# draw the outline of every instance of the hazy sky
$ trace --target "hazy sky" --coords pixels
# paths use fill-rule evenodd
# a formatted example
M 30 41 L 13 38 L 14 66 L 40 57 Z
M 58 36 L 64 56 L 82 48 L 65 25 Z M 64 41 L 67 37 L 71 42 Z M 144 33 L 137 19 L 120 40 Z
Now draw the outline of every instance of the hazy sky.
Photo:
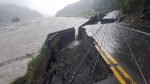
M 1 3 L 5 4 L 3 3 L 7 4 L 6 3 L 10 4 L 14 4 L 24 7 L 28 7 L 30 9 L 35 10 L 39 12 L 45 16 L 54 16 L 56 12 L 64 7 L 68 4 L 74 3 L 80 0 L 0 0 L 0 5 Z

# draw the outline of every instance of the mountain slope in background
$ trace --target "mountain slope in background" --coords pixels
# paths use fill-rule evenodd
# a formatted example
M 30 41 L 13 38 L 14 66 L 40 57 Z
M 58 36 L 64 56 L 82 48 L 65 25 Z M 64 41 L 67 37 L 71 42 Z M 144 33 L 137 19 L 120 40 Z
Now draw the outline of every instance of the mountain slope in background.
M 70 15 L 77 14 L 85 13 L 92 12 L 93 9 L 95 12 L 101 12 L 107 10 L 109 8 L 114 9 L 115 1 L 117 0 L 80 0 L 80 1 L 73 4 L 68 5 L 61 10 L 58 11 L 55 16 L 59 17 L 60 16 L 66 16 Z
M 30 19 L 35 18 L 43 17 L 43 15 L 35 11 L 29 9 L 25 7 L 20 7 L 16 5 L 10 4 L 1 4 L 0 7 L 0 22 L 11 21 L 13 17 L 18 17 L 22 20 L 26 20 Z
M 81 1 L 68 5 L 61 10 L 58 11 L 55 16 L 59 17 L 60 16 L 64 16 L 74 14 L 80 13 L 86 11 L 92 10 L 93 0 L 79 0 Z
M 0 24 L 2 22 L 6 22 L 8 20 L 4 20 L 4 19 L 0 17 Z
M 93 10 L 98 11 L 103 11 L 103 9 L 105 9 L 107 5 L 107 0 L 94 0 L 93 6 Z
M 112 9 L 112 10 L 116 9 L 115 4 L 116 6 L 116 0 L 94 0 L 93 6 L 93 10 L 97 12 L 100 12 L 105 10 Z

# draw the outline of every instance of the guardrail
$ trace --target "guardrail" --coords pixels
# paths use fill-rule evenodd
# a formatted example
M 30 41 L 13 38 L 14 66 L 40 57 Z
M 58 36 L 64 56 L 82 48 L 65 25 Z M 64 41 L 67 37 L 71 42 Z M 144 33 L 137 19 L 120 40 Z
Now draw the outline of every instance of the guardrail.
M 78 28 L 78 39 L 79 39 L 83 38 L 81 36 L 81 31 L 80 31 L 82 27 L 84 27 L 86 25 L 95 24 L 100 21 L 101 21 L 101 20 L 105 15 L 105 13 L 100 13 L 102 14 L 98 15 L 95 16 L 85 23 Z
M 57 46 L 57 50 L 59 50 L 63 48 L 69 44 L 69 43 L 75 39 L 75 28 L 71 28 L 64 30 L 52 33 L 48 34 L 48 35 L 42 47 L 46 46 L 47 44 L 48 46 L 49 40 L 54 34 L 58 34 L 60 36 L 56 46 Z M 55 49 L 56 49 L 56 48 L 55 47 Z
M 101 24 L 104 24 L 113 23 L 117 20 L 115 19 L 101 19 Z
M 55 52 L 63 48 L 75 39 L 75 29 L 73 28 L 69 28 L 71 29 L 68 29 L 56 32 L 49 34 L 48 35 L 42 47 L 48 47 L 38 66 L 34 73 L 32 83 L 30 84 L 48 84 L 51 82 L 49 81 L 52 76 L 55 72 L 54 68 L 53 70 L 52 67 L 54 65 L 49 65 L 54 63 L 53 62 L 55 57 L 54 53 L 55 55 Z M 41 79 L 43 80 L 38 80 Z

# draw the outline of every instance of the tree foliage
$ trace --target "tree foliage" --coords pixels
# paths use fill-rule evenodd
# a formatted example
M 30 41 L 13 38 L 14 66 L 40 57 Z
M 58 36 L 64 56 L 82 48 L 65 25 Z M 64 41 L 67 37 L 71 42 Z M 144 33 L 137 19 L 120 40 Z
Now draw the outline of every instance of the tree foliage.
M 92 7 L 94 11 L 98 11 L 96 12 L 102 11 L 108 9 L 107 2 L 106 0 L 94 0 Z
M 12 20 L 12 22 L 19 22 L 20 18 L 19 20 L 19 17 L 14 17 Z
M 143 13 L 143 12 L 146 8 L 148 12 L 150 6 L 149 2 L 150 4 L 150 0 L 116 0 L 117 2 L 117 6 L 119 6 L 122 13 L 128 15 L 136 15 L 137 16 Z

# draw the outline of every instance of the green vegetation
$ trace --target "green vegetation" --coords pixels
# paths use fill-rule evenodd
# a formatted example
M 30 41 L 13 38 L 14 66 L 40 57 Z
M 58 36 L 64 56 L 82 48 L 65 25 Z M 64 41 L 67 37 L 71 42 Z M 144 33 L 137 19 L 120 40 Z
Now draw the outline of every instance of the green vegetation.
M 113 10 L 117 8 L 116 5 L 116 0 L 80 0 L 79 2 L 72 4 L 69 5 L 65 7 L 61 10 L 59 10 L 56 14 L 57 17 L 62 16 L 74 17 L 78 17 L 91 18 L 91 17 L 96 15 L 98 13 L 103 12 L 109 9 L 110 8 Z
M 26 57 L 30 57 L 29 58 L 33 57 L 33 53 L 29 54 L 27 52 Z
M 57 33 L 53 35 L 50 39 L 50 41 L 48 45 L 49 48 L 53 48 L 54 46 L 54 45 L 59 38 L 61 36 L 57 34 Z
M 67 6 L 61 10 L 57 12 L 56 16 L 61 16 L 78 17 L 90 18 L 95 15 L 96 15 L 97 12 L 102 12 L 108 10 L 108 9 L 113 10 L 120 10 L 120 15 L 119 15 L 123 20 L 125 22 L 129 22 L 134 23 L 136 20 L 138 24 L 139 23 L 141 22 L 142 24 L 146 22 L 146 20 L 150 19 L 150 15 L 147 16 L 145 15 L 144 19 L 145 17 L 146 19 L 144 21 L 139 19 L 143 14 L 147 14 L 149 11 L 150 13 L 150 0 L 81 0 L 78 2 Z M 146 23 L 146 24 L 150 24 L 148 23 Z M 92 12 L 93 11 L 95 12 Z
M 109 9 L 112 9 L 113 10 L 117 8 L 116 5 L 116 0 L 94 0 L 92 7 L 94 11 L 100 12 L 101 11 L 105 11 Z
M 13 4 L 9 4 L 7 3 L 5 4 L 0 4 L 0 22 L 6 22 L 10 21 L 8 22 L 13 21 L 11 20 L 15 17 L 18 17 L 22 20 L 27 20 L 35 18 L 43 17 L 44 16 L 39 13 L 35 11 L 29 9 L 25 7 L 21 7 L 17 5 Z
M 29 61 L 28 65 L 27 72 L 24 76 L 16 78 L 13 82 L 9 83 L 12 84 L 22 84 L 31 83 L 31 82 L 33 78 L 34 71 L 35 71 L 37 67 L 45 53 L 47 49 L 47 46 L 46 48 L 42 48 L 39 54 L 34 58 L 33 57 L 31 61 Z M 31 54 L 26 54 L 26 56 L 31 56 Z
M 49 48 L 53 48 L 56 42 L 60 36 L 58 34 L 54 34 L 49 40 L 51 41 L 47 43 L 49 43 L 47 47 L 41 49 L 40 53 L 34 58 L 33 55 L 33 53 L 29 54 L 26 54 L 26 57 L 33 57 L 31 61 L 29 61 L 28 65 L 27 72 L 24 76 L 16 78 L 13 82 L 9 83 L 12 84 L 30 84 L 32 82 L 34 73 L 35 73 L 35 71 L 37 68 L 43 57 L 45 53 L 48 48 L 49 46 Z
M 20 18 L 19 20 L 19 17 L 14 17 L 12 20 L 12 22 L 19 22 Z
M 144 4 L 146 0 L 117 0 L 117 3 L 120 8 L 121 12 L 124 14 L 128 16 L 137 16 L 137 17 L 142 14 L 142 12 L 144 8 Z
M 90 19 L 91 18 L 95 16 L 96 15 L 98 15 L 102 12 L 97 12 L 85 11 L 85 12 L 74 14 L 68 15 L 65 17 L 82 17 Z
M 116 0 L 116 7 L 117 5 L 120 10 L 120 13 L 119 18 L 120 16 L 123 20 L 123 22 L 131 23 L 143 25 L 147 25 L 150 24 L 149 21 L 145 20 L 138 19 L 142 16 L 142 15 L 148 13 L 150 9 L 150 0 Z
M 112 3 L 113 4 L 115 0 L 109 0 L 110 5 L 108 6 L 107 0 L 81 0 L 77 2 L 69 5 L 65 7 L 61 10 L 58 11 L 55 16 L 59 17 L 62 16 L 66 16 L 77 17 L 81 17 L 90 18 L 90 16 L 96 15 L 97 12 L 101 12 L 106 10 L 109 8 L 107 7 L 112 7 Z M 95 12 L 92 12 L 93 11 Z

